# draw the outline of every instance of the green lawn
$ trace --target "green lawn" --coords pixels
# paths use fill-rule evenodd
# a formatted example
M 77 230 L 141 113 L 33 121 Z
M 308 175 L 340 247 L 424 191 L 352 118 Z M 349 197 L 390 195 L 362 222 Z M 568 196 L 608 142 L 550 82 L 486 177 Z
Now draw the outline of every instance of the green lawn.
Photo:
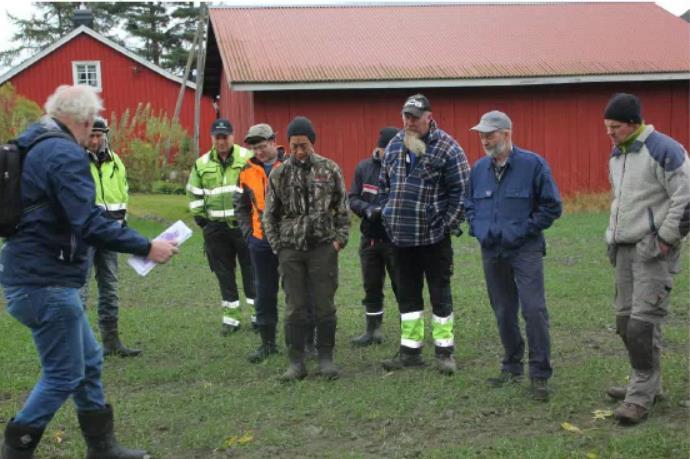
M 650 420 L 635 428 L 618 427 L 612 419 L 594 420 L 592 411 L 614 409 L 603 391 L 611 384 L 624 382 L 629 368 L 622 344 L 614 332 L 612 270 L 608 263 L 602 238 L 608 217 L 602 213 L 564 215 L 547 233 L 549 252 L 545 262 L 547 294 L 551 321 L 554 395 L 547 405 L 525 398 L 526 386 L 491 390 L 483 382 L 498 371 L 501 348 L 485 289 L 477 243 L 465 235 L 454 240 L 455 272 L 453 279 L 457 357 L 461 370 L 453 377 L 442 377 L 432 368 L 386 374 L 378 362 L 394 353 L 399 345 L 397 311 L 390 292 L 387 296 L 384 345 L 364 350 L 351 348 L 348 339 L 363 329 L 362 295 L 357 249 L 359 236 L 355 221 L 349 245 L 341 255 L 336 358 L 342 369 L 342 379 L 330 383 L 313 377 L 289 386 L 275 381 L 286 365 L 285 353 L 257 366 L 247 363 L 244 357 L 258 345 L 258 337 L 247 330 L 226 338 L 220 337 L 219 289 L 202 253 L 202 240 L 198 231 L 169 265 L 156 267 L 145 279 L 137 276 L 121 258 L 121 327 L 126 343 L 144 348 L 144 357 L 130 360 L 106 359 L 104 379 L 108 396 L 116 409 L 118 435 L 124 444 L 149 448 L 157 458 L 380 458 L 498 458 L 687 458 L 690 453 L 687 409 L 680 403 L 688 398 L 688 259 L 686 246 L 682 273 L 676 277 L 672 308 L 664 334 L 663 372 L 667 400 L 654 407 Z M 4 423 L 18 410 L 40 373 L 29 332 L 6 314 L 0 314 L 0 421 Z M 130 225 L 152 236 L 179 217 L 191 224 L 184 196 L 133 196 Z M 39 458 L 82 458 L 84 449 L 71 402 L 57 414 L 37 451 Z M 89 314 L 94 325 L 96 288 L 92 287 Z M 424 356 L 434 358 L 429 329 Z M 560 426 L 567 421 L 582 431 L 573 434 Z

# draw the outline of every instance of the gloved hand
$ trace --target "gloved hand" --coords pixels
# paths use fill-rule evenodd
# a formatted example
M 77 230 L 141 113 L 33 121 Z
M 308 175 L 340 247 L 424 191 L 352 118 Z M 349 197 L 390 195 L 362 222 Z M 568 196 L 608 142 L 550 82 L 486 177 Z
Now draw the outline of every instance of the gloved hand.
M 374 222 L 379 221 L 381 216 L 381 212 L 382 210 L 380 206 L 369 206 L 365 211 L 365 216 L 369 221 Z
M 200 216 L 194 216 L 194 219 L 196 223 L 199 227 L 203 229 L 209 222 L 207 219 Z

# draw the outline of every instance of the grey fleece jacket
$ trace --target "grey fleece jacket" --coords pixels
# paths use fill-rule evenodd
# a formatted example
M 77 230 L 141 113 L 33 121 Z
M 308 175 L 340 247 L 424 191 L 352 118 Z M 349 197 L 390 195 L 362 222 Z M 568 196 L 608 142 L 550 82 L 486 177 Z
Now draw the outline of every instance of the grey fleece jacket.
M 633 244 L 650 234 L 656 233 L 661 240 L 671 245 L 677 245 L 690 231 L 690 161 L 683 146 L 668 136 L 655 131 L 653 126 L 647 125 L 635 141 L 630 145 L 625 153 L 615 146 L 609 161 L 609 173 L 613 194 L 609 224 L 606 233 L 606 243 Z

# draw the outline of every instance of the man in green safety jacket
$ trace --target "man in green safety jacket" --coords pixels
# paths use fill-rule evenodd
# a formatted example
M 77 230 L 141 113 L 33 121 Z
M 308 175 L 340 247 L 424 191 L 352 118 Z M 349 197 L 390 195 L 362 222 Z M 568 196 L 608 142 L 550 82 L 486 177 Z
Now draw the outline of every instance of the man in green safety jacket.
M 107 216 L 125 225 L 128 199 L 128 186 L 125 166 L 117 154 L 109 148 L 108 137 L 109 128 L 105 119 L 97 117 L 93 125 L 87 150 L 96 193 L 96 205 L 104 209 Z M 118 287 L 118 253 L 110 250 L 91 247 L 89 251 L 90 262 L 86 282 L 80 292 L 83 305 L 87 306 L 88 288 L 92 265 L 95 272 L 98 290 L 98 321 L 102 339 L 104 355 L 115 355 L 123 357 L 132 357 L 140 354 L 142 350 L 128 348 L 120 341 L 118 329 L 119 310 Z
M 248 248 L 234 213 L 233 199 L 236 193 L 242 193 L 242 189 L 239 185 L 239 173 L 253 155 L 251 151 L 234 144 L 233 128 L 228 119 L 217 119 L 212 123 L 211 132 L 213 146 L 211 150 L 197 159 L 194 164 L 187 185 L 187 194 L 190 200 L 189 207 L 197 224 L 202 228 L 206 252 L 210 268 L 216 275 L 220 286 L 223 312 L 221 334 L 225 336 L 239 329 L 241 324 L 241 314 L 239 296 L 235 275 L 236 258 L 239 261 L 246 303 L 253 307 L 255 295 L 253 272 Z M 255 323 L 255 314 L 251 321 Z

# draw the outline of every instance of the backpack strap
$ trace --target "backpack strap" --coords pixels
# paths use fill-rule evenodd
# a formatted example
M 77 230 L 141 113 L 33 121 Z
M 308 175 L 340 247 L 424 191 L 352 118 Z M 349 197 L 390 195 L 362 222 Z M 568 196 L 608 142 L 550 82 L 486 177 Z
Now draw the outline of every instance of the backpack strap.
M 42 141 L 52 138 L 61 138 L 74 141 L 74 137 L 60 130 L 53 130 L 44 133 L 35 138 L 28 146 L 22 155 L 22 161 L 31 150 Z M 23 213 L 25 215 L 35 210 L 44 207 L 50 202 L 47 198 L 46 200 L 40 201 L 24 208 Z

